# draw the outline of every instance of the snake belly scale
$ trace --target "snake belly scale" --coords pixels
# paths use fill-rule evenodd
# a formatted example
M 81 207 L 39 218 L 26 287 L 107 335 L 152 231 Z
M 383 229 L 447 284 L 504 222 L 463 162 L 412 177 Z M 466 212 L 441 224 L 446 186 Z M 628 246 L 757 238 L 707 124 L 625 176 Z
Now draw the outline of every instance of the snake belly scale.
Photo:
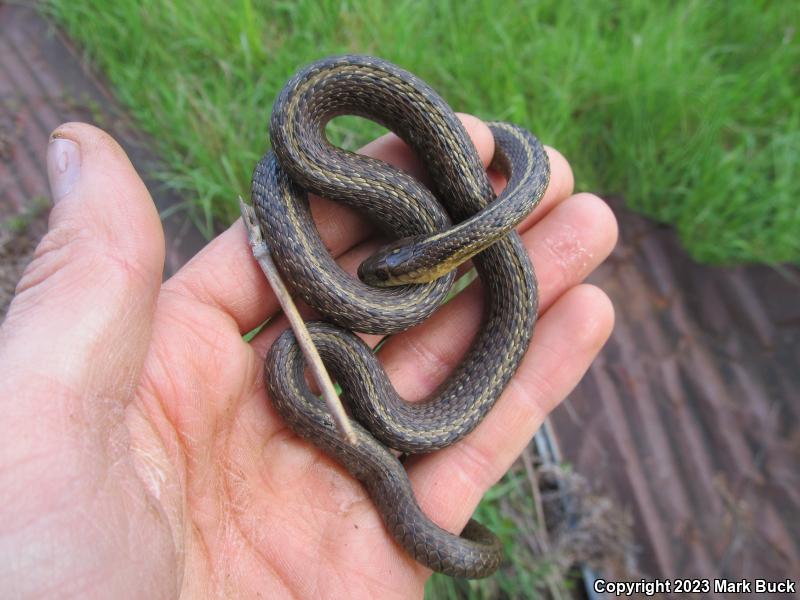
M 342 397 L 356 423 L 356 445 L 341 439 L 321 401 L 309 390 L 305 380 L 303 356 L 290 329 L 281 335 L 268 353 L 265 370 L 269 393 L 279 414 L 294 431 L 336 459 L 363 483 L 394 539 L 418 561 L 432 569 L 455 577 L 478 578 L 494 573 L 503 558 L 499 540 L 481 524 L 471 520 L 459 536 L 443 530 L 426 517 L 417 504 L 403 466 L 389 448 L 404 453 L 427 453 L 454 443 L 474 429 L 492 407 L 521 362 L 529 344 L 537 314 L 538 294 L 531 262 L 514 227 L 538 204 L 549 182 L 550 165 L 541 143 L 531 133 L 507 123 L 489 122 L 497 146 L 492 166 L 507 175 L 508 187 L 496 198 L 474 145 L 454 112 L 425 82 L 385 60 L 365 56 L 343 56 L 320 60 L 299 71 L 284 87 L 273 106 L 270 131 L 273 150 L 259 161 L 252 179 L 252 200 L 271 255 L 293 292 L 320 312 L 328 322 L 311 322 L 307 326 L 325 364 L 342 389 Z M 458 368 L 430 397 L 421 402 L 405 402 L 394 389 L 372 350 L 351 332 L 395 334 L 423 321 L 444 301 L 454 279 L 454 268 L 472 257 L 484 290 L 483 324 Z M 308 202 L 308 192 L 342 202 L 367 214 L 379 229 L 399 239 L 365 261 L 359 269 L 360 281 L 342 270 L 327 251 L 312 220 Z M 331 146 L 323 131 L 329 119 L 345 114 L 362 116 L 384 125 L 407 142 L 425 167 L 431 183 L 429 189 L 408 174 L 385 163 Z

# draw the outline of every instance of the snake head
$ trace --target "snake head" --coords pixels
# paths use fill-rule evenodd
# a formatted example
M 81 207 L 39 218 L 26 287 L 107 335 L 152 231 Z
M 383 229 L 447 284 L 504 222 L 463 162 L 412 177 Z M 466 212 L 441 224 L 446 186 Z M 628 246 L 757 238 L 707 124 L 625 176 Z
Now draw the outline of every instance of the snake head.
M 386 287 L 402 285 L 413 283 L 418 283 L 418 275 L 413 264 L 416 254 L 413 244 L 413 238 L 404 238 L 383 248 L 373 255 L 363 261 L 358 268 L 358 276 L 366 284 L 378 287 Z

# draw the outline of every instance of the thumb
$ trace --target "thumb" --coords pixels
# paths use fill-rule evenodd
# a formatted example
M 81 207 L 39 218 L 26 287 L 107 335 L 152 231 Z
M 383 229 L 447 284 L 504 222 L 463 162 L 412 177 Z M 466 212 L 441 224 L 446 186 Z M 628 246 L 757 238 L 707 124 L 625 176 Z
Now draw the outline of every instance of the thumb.
M 0 333 L 0 364 L 9 375 L 6 383 L 26 373 L 23 390 L 42 385 L 57 388 L 23 395 L 34 405 L 17 407 L 22 411 L 53 410 L 53 402 L 87 402 L 89 398 L 128 400 L 149 343 L 150 325 L 161 280 L 164 257 L 163 231 L 151 197 L 121 147 L 103 131 L 85 124 L 71 123 L 60 126 L 52 135 L 46 154 L 54 205 L 47 230 L 19 284 Z M 63 406 L 72 414 L 75 408 Z M 39 401 L 48 406 L 34 406 Z
M 1 518 L 0 576 L 19 596 L 40 595 L 54 585 L 80 585 L 82 591 L 116 588 L 115 594 L 94 591 L 87 594 L 116 597 L 145 592 L 178 567 L 163 558 L 173 539 L 162 523 L 163 516 L 145 490 L 129 451 L 131 440 L 125 407 L 132 399 L 148 346 L 164 260 L 164 240 L 158 214 L 144 185 L 120 146 L 105 133 L 86 124 L 65 124 L 53 132 L 46 155 L 54 204 L 47 232 L 21 280 L 0 333 L 0 438 L 4 441 L 0 457 Z

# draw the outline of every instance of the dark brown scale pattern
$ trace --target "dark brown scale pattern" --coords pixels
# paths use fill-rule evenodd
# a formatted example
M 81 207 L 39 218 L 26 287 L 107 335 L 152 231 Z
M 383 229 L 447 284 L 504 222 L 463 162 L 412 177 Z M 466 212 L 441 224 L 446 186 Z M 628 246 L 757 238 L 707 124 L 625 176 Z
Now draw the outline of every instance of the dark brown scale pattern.
M 418 507 L 403 467 L 386 446 L 407 453 L 424 453 L 448 446 L 474 429 L 499 397 L 527 350 L 535 323 L 538 299 L 535 277 L 525 248 L 513 228 L 539 202 L 549 179 L 549 164 L 539 141 L 524 130 L 501 123 L 490 124 L 497 145 L 494 166 L 509 175 L 509 185 L 496 201 L 481 161 L 463 126 L 445 102 L 421 80 L 391 64 L 372 57 L 348 56 L 322 60 L 302 70 L 283 88 L 272 110 L 271 133 L 274 150 L 260 160 L 253 177 L 252 198 L 273 257 L 293 291 L 335 324 L 356 331 L 387 334 L 399 332 L 425 319 L 442 302 L 452 282 L 452 273 L 431 283 L 384 288 L 371 287 L 347 275 L 328 254 L 311 219 L 307 198 L 309 190 L 365 211 L 379 226 L 396 237 L 413 237 L 411 256 L 431 257 L 459 251 L 458 238 L 471 245 L 487 234 L 498 240 L 473 258 L 485 292 L 483 324 L 462 362 L 436 392 L 423 402 L 407 403 L 395 392 L 373 352 L 352 334 L 331 324 L 309 323 L 311 334 L 328 369 L 343 388 L 343 397 L 357 422 L 358 445 L 350 446 L 341 440 L 321 402 L 308 391 L 303 375 L 303 358 L 290 331 L 284 332 L 268 354 L 266 370 L 272 402 L 291 428 L 337 459 L 364 484 L 395 540 L 420 562 L 431 568 L 457 577 L 484 577 L 495 571 L 503 556 L 498 540 L 486 529 L 472 521 L 459 537 L 445 531 L 428 520 Z M 326 121 L 340 114 L 358 114 L 387 126 L 409 144 L 426 167 L 432 183 L 431 191 L 403 172 L 384 163 L 332 147 L 323 136 Z M 446 253 L 428 238 L 445 239 Z
M 481 577 L 494 572 L 502 560 L 502 548 L 496 536 L 477 522 L 471 521 L 460 537 L 444 530 L 427 518 L 417 504 L 409 481 L 401 462 L 368 431 L 356 422 L 354 426 L 358 442 L 354 447 L 341 440 L 329 415 L 319 400 L 307 388 L 304 377 L 304 359 L 291 331 L 287 330 L 273 345 L 269 353 L 267 375 L 268 388 L 276 409 L 297 434 L 308 439 L 340 462 L 362 482 L 383 518 L 387 528 L 400 545 L 417 560 L 432 569 L 456 577 Z M 337 327 L 323 322 L 309 323 L 309 330 L 321 356 L 330 369 L 332 376 L 341 382 L 346 395 L 360 388 L 356 381 L 355 389 L 348 361 L 350 351 L 373 356 L 370 349 L 356 336 Z

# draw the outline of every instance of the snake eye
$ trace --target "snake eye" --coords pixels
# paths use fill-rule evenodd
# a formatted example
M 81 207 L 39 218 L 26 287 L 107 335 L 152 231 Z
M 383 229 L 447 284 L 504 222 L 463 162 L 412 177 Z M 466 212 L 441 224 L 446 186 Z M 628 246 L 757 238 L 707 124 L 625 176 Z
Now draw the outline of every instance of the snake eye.
M 358 268 L 358 275 L 361 280 L 367 284 L 381 286 L 391 278 L 389 269 L 385 262 L 374 256 L 364 261 Z
M 374 274 L 377 279 L 381 281 L 387 281 L 389 278 L 389 274 L 388 269 L 384 265 L 375 269 Z

